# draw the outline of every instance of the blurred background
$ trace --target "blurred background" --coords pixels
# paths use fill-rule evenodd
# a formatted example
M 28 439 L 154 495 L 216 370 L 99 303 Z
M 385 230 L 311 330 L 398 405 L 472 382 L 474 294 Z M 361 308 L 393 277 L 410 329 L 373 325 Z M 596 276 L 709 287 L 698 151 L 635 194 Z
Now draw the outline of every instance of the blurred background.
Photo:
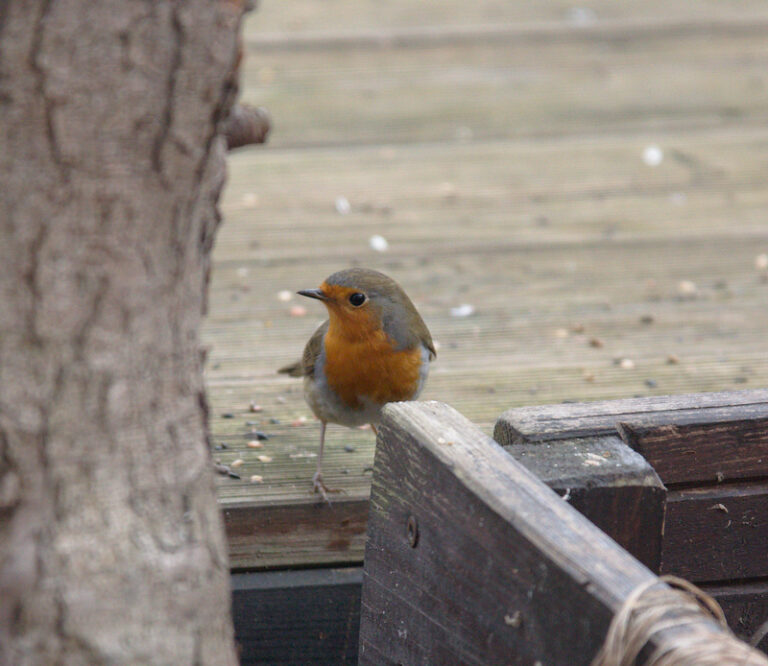
M 237 461 L 239 479 L 220 477 L 221 501 L 276 501 L 309 496 L 320 428 L 302 398 L 301 381 L 275 374 L 278 367 L 299 357 L 307 339 L 326 316 L 322 305 L 293 295 L 297 289 L 315 287 L 333 271 L 355 265 L 379 269 L 399 281 L 419 308 L 440 349 L 422 398 L 448 402 L 488 432 L 501 411 L 519 405 L 768 386 L 768 9 L 762 0 L 597 0 L 583 5 L 553 0 L 530 2 L 473 1 L 263 0 L 245 23 L 241 100 L 268 108 L 273 128 L 266 145 L 232 151 L 217 243 L 204 343 L 210 347 L 207 374 L 216 458 L 226 465 Z M 373 433 L 330 426 L 327 437 L 326 482 L 354 498 L 367 495 L 374 447 Z

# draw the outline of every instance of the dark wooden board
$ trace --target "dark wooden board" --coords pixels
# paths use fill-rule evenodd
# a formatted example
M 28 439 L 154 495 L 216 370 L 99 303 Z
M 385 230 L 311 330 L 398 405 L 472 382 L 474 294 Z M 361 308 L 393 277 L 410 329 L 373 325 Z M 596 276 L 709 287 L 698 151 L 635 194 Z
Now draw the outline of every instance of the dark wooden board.
M 668 496 L 665 529 L 662 551 L 662 572 L 673 574 L 695 581 L 722 581 L 768 577 L 768 482 L 745 484 L 728 484 L 722 487 L 671 491 Z
M 278 567 L 285 559 L 285 553 L 290 553 L 290 563 L 308 565 L 349 563 L 359 564 L 363 550 L 368 509 L 368 500 L 332 496 L 330 505 L 318 498 L 301 502 L 264 504 L 247 503 L 223 506 L 223 513 L 229 546 L 230 565 L 233 570 Z
M 528 441 L 547 441 L 577 437 L 598 436 L 615 432 L 617 422 L 634 423 L 645 417 L 656 419 L 655 414 L 663 414 L 671 420 L 678 411 L 681 419 L 691 418 L 707 409 L 729 408 L 738 406 L 762 413 L 768 406 L 768 389 L 652 396 L 580 403 L 568 403 L 514 408 L 503 413 L 496 422 L 494 438 L 505 443 L 516 443 Z
M 357 663 L 361 581 L 363 571 L 359 568 L 269 572 L 250 574 L 236 574 L 232 576 L 233 614 L 236 638 L 242 666 L 276 664 L 301 666 L 305 664 L 326 664 L 330 666 Z
M 721 606 L 732 630 L 743 640 L 749 641 L 760 627 L 768 618 L 768 581 L 761 581 L 738 584 L 724 584 L 703 586 L 706 592 L 715 598 Z M 758 647 L 764 652 L 768 653 L 768 635 L 758 643 Z
M 541 443 L 506 445 L 505 450 L 593 523 L 654 572 L 659 572 L 666 491 L 657 475 L 647 462 L 614 434 L 602 437 L 584 438 Z
M 754 405 L 741 405 L 669 412 L 665 411 L 633 417 L 619 423 L 618 428 L 623 439 L 646 458 L 666 484 L 687 483 L 712 483 L 735 479 L 768 478 L 768 402 Z
M 602 642 L 610 619 L 637 585 L 655 580 L 652 573 L 561 499 L 462 416 L 445 405 L 430 402 L 388 404 L 380 427 L 373 477 L 361 607 L 360 664 L 448 663 L 453 664 L 519 663 L 588 664 Z M 701 620 L 699 641 L 720 633 L 713 621 Z M 662 631 L 651 640 L 651 649 L 664 643 L 670 636 Z

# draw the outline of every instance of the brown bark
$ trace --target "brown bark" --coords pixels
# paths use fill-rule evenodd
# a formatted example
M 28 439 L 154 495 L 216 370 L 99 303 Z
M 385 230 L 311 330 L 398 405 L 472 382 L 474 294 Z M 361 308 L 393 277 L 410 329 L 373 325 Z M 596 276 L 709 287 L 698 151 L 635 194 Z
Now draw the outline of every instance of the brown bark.
M 223 127 L 223 131 L 227 144 L 227 148 L 230 150 L 249 145 L 265 143 L 271 127 L 270 116 L 265 108 L 241 104 L 237 104 L 232 109 Z
M 235 82 L 241 2 L 156 2 L 13 0 L 0 4 L 0 438 L 0 664 L 235 664 L 229 606 L 227 554 L 205 439 L 206 411 L 198 339 L 211 249 L 218 218 L 216 205 L 223 178 L 223 139 L 216 133 L 231 104 Z

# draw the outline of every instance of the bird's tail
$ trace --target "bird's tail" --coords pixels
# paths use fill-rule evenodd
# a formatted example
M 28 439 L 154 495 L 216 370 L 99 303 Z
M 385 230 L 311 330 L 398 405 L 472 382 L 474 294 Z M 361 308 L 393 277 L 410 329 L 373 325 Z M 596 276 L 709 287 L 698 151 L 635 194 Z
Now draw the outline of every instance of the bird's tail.
M 278 369 L 277 373 L 287 374 L 293 377 L 301 377 L 305 375 L 302 361 L 299 360 L 295 362 Z

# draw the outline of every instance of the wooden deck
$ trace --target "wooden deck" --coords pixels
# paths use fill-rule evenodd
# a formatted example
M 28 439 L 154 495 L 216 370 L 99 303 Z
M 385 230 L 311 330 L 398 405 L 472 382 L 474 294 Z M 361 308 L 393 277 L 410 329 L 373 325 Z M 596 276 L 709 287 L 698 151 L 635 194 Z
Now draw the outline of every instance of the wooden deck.
M 675 1 L 591 2 L 588 10 L 564 3 L 443 2 L 438 14 L 421 2 L 298 1 L 287 3 L 265 0 L 246 24 L 242 99 L 269 107 L 275 126 L 268 145 L 232 153 L 203 342 L 211 347 L 207 372 L 215 455 L 224 465 L 241 458 L 240 479 L 218 478 L 235 568 L 360 562 L 375 438 L 370 431 L 329 428 L 325 480 L 344 491 L 330 508 L 309 494 L 320 428 L 303 400 L 300 382 L 275 373 L 277 367 L 296 358 L 325 313 L 317 302 L 281 301 L 278 293 L 316 286 L 331 272 L 354 264 L 377 268 L 394 277 L 410 292 L 440 347 L 423 397 L 449 403 L 488 432 L 503 409 L 521 405 L 768 386 L 768 220 L 768 13 L 763 2 Z M 269 435 L 260 450 L 247 447 L 253 429 Z M 386 253 L 370 249 L 370 236 L 382 235 L 390 244 Z M 471 304 L 471 316 L 452 317 L 451 309 Z M 340 196 L 350 203 L 347 215 L 336 210 Z M 296 305 L 306 307 L 306 316 L 291 316 Z

